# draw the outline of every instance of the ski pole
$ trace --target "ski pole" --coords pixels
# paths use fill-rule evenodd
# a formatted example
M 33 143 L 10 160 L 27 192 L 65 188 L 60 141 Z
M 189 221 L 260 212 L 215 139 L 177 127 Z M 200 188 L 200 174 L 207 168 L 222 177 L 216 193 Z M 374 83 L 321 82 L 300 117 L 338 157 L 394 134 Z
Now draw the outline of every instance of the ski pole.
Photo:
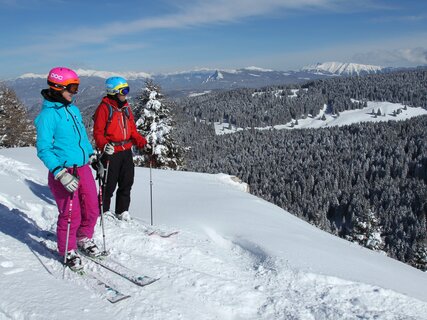
M 153 201 L 152 188 L 153 184 L 152 177 L 152 164 L 154 152 L 154 145 L 152 148 L 152 153 L 150 157 L 150 203 L 151 221 L 151 226 L 153 226 Z
M 104 184 L 104 188 L 105 188 L 107 183 L 108 173 L 109 169 L 110 161 L 111 160 L 107 159 L 106 164 L 105 175 Z
M 68 213 L 67 229 L 66 238 L 65 252 L 64 257 L 63 280 L 65 277 L 65 273 L 67 258 L 68 248 L 69 242 L 69 238 L 71 222 L 72 210 L 73 204 L 74 192 L 72 192 L 70 196 L 69 210 Z M 77 175 L 77 165 L 74 165 L 73 167 L 73 171 L 72 175 L 76 177 Z
M 106 240 L 104 224 L 104 219 L 103 200 L 103 190 L 104 186 L 102 182 L 103 177 L 98 176 L 99 186 L 99 197 L 98 195 L 99 202 L 101 221 L 103 240 L 103 249 L 102 255 L 107 255 L 106 244 Z M 105 168 L 104 171 L 105 177 L 107 174 Z M 107 167 L 107 171 L 108 173 L 108 168 L 109 162 L 108 160 Z
M 106 166 L 104 170 L 105 173 L 103 185 L 102 200 L 102 204 L 103 206 L 104 198 L 105 190 L 107 182 L 110 161 L 107 157 L 106 164 Z M 103 223 L 103 219 L 102 218 L 100 223 Z M 102 208 L 102 214 L 103 212 L 103 207 Z

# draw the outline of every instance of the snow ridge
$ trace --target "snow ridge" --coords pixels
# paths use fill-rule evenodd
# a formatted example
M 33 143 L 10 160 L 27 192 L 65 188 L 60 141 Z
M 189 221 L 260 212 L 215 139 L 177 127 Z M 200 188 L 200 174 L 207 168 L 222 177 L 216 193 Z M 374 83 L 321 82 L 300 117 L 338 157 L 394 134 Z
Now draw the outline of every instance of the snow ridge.
M 105 71 L 101 71 L 86 69 L 79 69 L 81 68 L 75 70 L 77 74 L 81 77 L 97 77 L 101 78 L 106 79 L 113 76 L 120 76 L 125 78 L 129 80 L 132 80 L 144 78 L 151 78 L 152 76 L 151 74 L 143 72 L 119 72 Z M 46 78 L 47 74 L 26 73 L 17 78 L 19 79 L 42 78 Z
M 306 66 L 301 69 L 302 71 L 319 73 L 326 72 L 337 75 L 357 75 L 369 73 L 376 73 L 381 72 L 384 68 L 380 66 L 368 65 L 352 63 L 332 62 L 324 62 Z

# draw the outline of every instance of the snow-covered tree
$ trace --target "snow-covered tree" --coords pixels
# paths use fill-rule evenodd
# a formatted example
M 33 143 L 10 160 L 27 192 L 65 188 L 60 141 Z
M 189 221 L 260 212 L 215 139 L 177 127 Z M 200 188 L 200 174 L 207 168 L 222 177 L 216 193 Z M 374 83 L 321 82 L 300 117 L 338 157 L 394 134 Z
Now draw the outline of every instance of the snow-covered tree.
M 414 256 L 411 262 L 412 265 L 417 268 L 423 271 L 427 271 L 427 245 L 425 241 L 420 241 L 416 244 L 415 249 Z
M 20 147 L 34 145 L 36 136 L 35 129 L 31 122 L 28 118 L 26 110 L 22 103 L 18 99 L 14 91 L 4 86 L 0 86 L 0 148 L 7 148 Z
M 160 86 L 149 80 L 147 80 L 141 96 L 138 99 L 138 103 L 135 112 L 136 125 L 139 132 L 147 139 L 148 143 L 152 148 L 151 150 L 143 149 L 139 154 L 134 157 L 135 164 L 138 166 L 147 166 L 151 163 L 153 167 L 167 169 L 180 169 L 183 164 L 183 148 L 177 144 L 171 134 L 173 129 L 173 123 L 170 112 L 171 102 L 164 101 Z
M 375 214 L 372 210 L 368 210 L 366 213 L 356 217 L 353 222 L 353 226 L 352 233 L 346 236 L 347 240 L 355 242 L 370 249 L 377 251 L 383 250 L 384 246 L 384 242 L 382 236 L 381 238 L 382 228 L 378 219 Z

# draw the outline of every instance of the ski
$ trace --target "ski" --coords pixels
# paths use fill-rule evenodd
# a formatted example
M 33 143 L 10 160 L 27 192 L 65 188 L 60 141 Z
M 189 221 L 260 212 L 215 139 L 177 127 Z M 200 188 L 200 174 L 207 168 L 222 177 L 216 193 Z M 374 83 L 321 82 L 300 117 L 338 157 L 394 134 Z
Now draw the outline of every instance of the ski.
M 162 238 L 168 238 L 179 233 L 179 231 L 172 231 L 172 232 L 157 230 L 149 230 L 147 227 L 146 234 L 149 236 L 158 236 Z
M 129 281 L 139 286 L 143 287 L 153 283 L 160 278 L 153 278 L 145 275 L 141 275 L 125 266 L 109 258 L 104 256 L 96 258 L 89 256 L 84 253 L 80 251 L 82 257 L 95 263 L 108 270 Z
M 99 293 L 106 298 L 109 302 L 114 303 L 121 301 L 130 297 L 130 295 L 123 294 L 118 290 L 97 277 L 97 276 L 90 271 L 86 270 L 81 274 L 76 272 L 72 273 L 77 274 L 85 278 L 86 281 L 93 290 Z
M 122 293 L 111 285 L 107 283 L 103 280 L 98 277 L 93 271 L 87 270 L 74 271 L 68 268 L 67 268 L 70 272 L 67 274 L 73 279 L 81 278 L 85 280 L 85 282 L 92 290 L 100 295 L 104 298 L 111 303 L 116 303 L 125 299 L 129 298 L 131 296 Z M 55 249 L 51 249 L 45 241 L 38 241 L 39 244 L 48 252 L 52 259 L 62 263 Z M 52 269 L 48 271 L 53 275 L 59 273 Z M 45 264 L 44 266 L 46 269 L 47 267 Z M 60 279 L 62 276 L 59 276 Z
M 107 216 L 118 222 L 126 222 L 142 228 L 144 233 L 149 236 L 157 236 L 163 238 L 168 238 L 172 236 L 176 235 L 180 232 L 178 231 L 168 231 L 157 229 L 151 226 L 148 226 L 143 223 L 141 219 L 135 218 L 130 218 L 132 219 L 128 221 L 124 221 L 117 219 L 117 217 L 112 213 L 110 211 L 108 215 L 107 213 Z

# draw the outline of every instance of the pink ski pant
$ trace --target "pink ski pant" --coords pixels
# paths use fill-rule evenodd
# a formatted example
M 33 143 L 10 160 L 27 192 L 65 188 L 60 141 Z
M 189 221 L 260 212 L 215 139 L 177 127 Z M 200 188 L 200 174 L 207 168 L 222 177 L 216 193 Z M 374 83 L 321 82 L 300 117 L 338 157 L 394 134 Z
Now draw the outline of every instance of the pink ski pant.
M 68 251 L 77 249 L 77 241 L 85 237 L 92 238 L 99 213 L 96 184 L 89 165 L 85 165 L 77 168 L 77 173 L 80 179 L 78 188 L 73 194 L 72 204 L 70 230 L 68 247 Z M 57 224 L 57 241 L 59 254 L 63 256 L 65 251 L 66 243 L 68 219 L 70 212 L 71 193 L 69 193 L 59 181 L 55 180 L 53 174 L 49 172 L 48 179 L 48 185 L 56 201 L 59 213 Z M 68 168 L 68 172 L 72 173 L 72 168 Z

